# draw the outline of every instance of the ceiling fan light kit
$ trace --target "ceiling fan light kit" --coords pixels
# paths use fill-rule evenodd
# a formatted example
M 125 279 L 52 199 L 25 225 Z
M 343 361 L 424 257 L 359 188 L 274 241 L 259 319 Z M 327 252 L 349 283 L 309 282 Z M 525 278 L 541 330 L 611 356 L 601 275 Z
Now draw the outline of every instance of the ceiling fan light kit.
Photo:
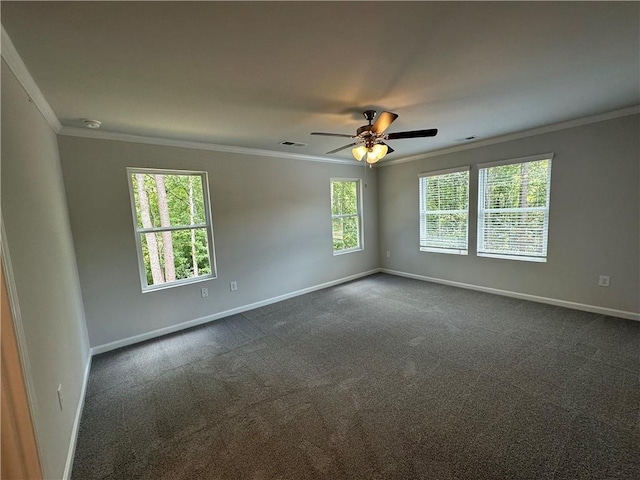
M 366 162 L 370 165 L 376 163 L 394 150 L 385 143 L 385 140 L 392 140 L 435 136 L 439 130 L 435 129 L 399 132 L 388 134 L 384 133 L 391 123 L 397 119 L 398 115 L 394 113 L 385 111 L 378 115 L 375 123 L 371 123 L 376 116 L 376 111 L 372 110 L 367 110 L 362 113 L 369 124 L 358 128 L 355 135 L 351 135 L 317 132 L 312 132 L 311 135 L 317 135 L 341 137 L 345 137 L 355 139 L 355 142 L 336 149 L 326 153 L 331 154 L 336 153 L 347 148 L 352 147 L 352 155 L 358 161 L 362 161 L 366 156 Z
M 387 154 L 388 150 L 388 146 L 384 144 L 377 143 L 370 147 L 364 146 L 366 145 L 361 145 L 352 149 L 352 154 L 356 160 L 360 161 L 366 156 L 366 162 L 370 164 L 376 163 L 383 158 Z

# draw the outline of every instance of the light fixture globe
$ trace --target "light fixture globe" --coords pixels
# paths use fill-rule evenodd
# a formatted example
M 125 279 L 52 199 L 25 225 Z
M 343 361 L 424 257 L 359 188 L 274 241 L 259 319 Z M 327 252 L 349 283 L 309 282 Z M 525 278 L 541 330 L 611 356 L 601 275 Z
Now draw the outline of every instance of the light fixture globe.
M 388 146 L 385 144 L 375 144 L 372 148 L 373 151 L 379 159 L 382 159 L 387 154 L 388 150 Z
M 376 163 L 383 158 L 386 154 L 388 150 L 388 146 L 384 144 L 375 144 L 369 145 L 366 149 L 366 161 L 368 164 L 372 164 Z
M 370 151 L 368 152 L 367 153 L 366 163 L 371 164 L 377 163 L 380 159 L 376 154 L 374 151 Z
M 372 152 L 368 152 L 366 158 L 366 163 L 370 165 L 378 162 L 379 158 Z
M 365 145 L 361 145 L 352 149 L 352 154 L 354 158 L 358 161 L 361 161 L 367 153 L 367 149 Z

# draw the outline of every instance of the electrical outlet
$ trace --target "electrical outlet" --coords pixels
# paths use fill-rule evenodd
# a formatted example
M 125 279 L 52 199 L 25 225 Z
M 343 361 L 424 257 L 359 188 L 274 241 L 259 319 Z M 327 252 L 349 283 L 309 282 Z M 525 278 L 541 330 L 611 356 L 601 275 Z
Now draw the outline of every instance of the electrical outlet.
M 238 287 L 237 288 L 237 283 L 236 281 L 232 281 L 231 283 L 230 281 L 230 290 L 233 291 L 237 291 Z
M 204 298 L 208 297 L 208 288 L 204 287 L 202 288 L 201 289 L 201 297 Z
M 598 284 L 599 286 L 604 287 L 609 287 L 610 285 L 610 276 L 604 275 L 600 275 L 599 277 Z
M 60 410 L 63 410 L 64 401 L 64 397 L 62 391 L 62 384 L 59 384 L 57 391 L 57 393 L 59 405 Z
M 386 257 L 389 258 L 391 257 L 391 253 L 390 251 L 386 251 Z

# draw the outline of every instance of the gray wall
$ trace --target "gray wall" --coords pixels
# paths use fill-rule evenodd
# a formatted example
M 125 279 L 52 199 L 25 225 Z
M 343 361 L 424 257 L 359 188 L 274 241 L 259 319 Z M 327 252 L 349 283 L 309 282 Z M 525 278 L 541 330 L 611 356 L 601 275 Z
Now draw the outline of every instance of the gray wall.
M 385 167 L 379 170 L 379 208 L 381 265 L 385 268 L 434 278 L 631 312 L 640 312 L 640 184 L 640 149 L 639 144 L 640 116 L 635 115 L 511 141 Z M 547 264 L 480 257 L 475 256 L 477 216 L 477 163 L 514 158 L 549 152 L 555 152 L 552 168 L 548 252 Z M 418 173 L 463 165 L 471 165 L 470 198 L 469 256 L 420 252 L 418 246 Z M 606 288 L 596 286 L 599 274 L 611 275 L 611 286 Z M 391 258 L 386 258 L 386 250 L 391 251 Z
M 330 177 L 362 178 L 365 167 L 234 154 L 103 140 L 61 136 L 59 140 L 61 157 L 91 345 L 100 346 L 232 309 L 377 268 L 379 259 L 375 169 L 367 170 L 368 187 L 364 189 L 365 234 L 363 251 L 334 256 L 332 252 L 330 211 Z M 199 170 L 208 171 L 218 271 L 218 279 L 142 294 L 141 290 L 126 171 L 127 166 Z M 200 287 L 209 287 L 209 298 L 200 298 Z M 238 291 L 231 292 L 229 286 L 230 281 L 238 281 Z
M 2 180 L 1 191 L 2 213 L 7 234 L 6 243 L 10 254 L 31 372 L 30 380 L 34 390 L 36 407 L 33 414 L 46 479 L 62 478 L 70 444 L 74 419 L 81 398 L 84 374 L 89 358 L 89 346 L 62 176 L 60 168 L 56 136 L 3 61 L 2 66 Z M 63 410 L 58 409 L 57 386 L 62 383 L 65 402 Z

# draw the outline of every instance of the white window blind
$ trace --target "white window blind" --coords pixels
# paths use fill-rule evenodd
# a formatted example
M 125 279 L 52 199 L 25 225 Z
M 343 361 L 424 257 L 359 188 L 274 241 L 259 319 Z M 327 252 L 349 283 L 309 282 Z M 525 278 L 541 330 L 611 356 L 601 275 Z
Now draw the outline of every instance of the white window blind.
M 516 161 L 480 166 L 479 174 L 478 252 L 478 256 L 485 256 L 542 262 L 546 262 L 548 231 L 550 182 L 551 172 L 551 154 L 546 158 L 534 157 L 521 162 Z
M 426 251 L 467 255 L 468 248 L 469 166 L 464 168 L 421 174 L 419 180 L 420 224 L 420 251 Z

